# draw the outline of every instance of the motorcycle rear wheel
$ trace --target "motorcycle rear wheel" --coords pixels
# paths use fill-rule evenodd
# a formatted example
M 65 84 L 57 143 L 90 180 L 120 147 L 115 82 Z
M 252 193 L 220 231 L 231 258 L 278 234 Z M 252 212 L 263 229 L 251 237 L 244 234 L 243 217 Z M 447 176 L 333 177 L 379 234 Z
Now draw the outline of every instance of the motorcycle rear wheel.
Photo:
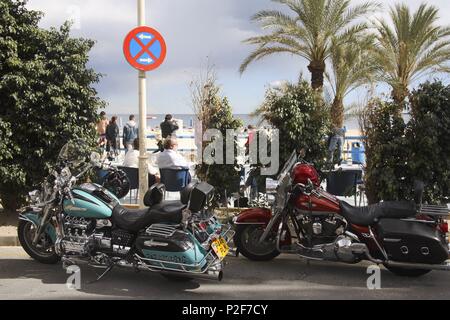
M 54 245 L 51 240 L 49 236 L 44 232 L 42 234 L 40 239 L 36 246 L 33 245 L 33 241 L 34 235 L 37 229 L 33 223 L 29 221 L 20 220 L 18 227 L 18 236 L 20 244 L 27 254 L 35 260 L 44 264 L 55 264 L 60 261 L 60 257 L 55 253 Z
M 386 269 L 387 269 L 394 274 L 398 276 L 407 277 L 419 277 L 424 275 L 427 274 L 433 270 L 423 269 L 411 269 L 396 267 L 389 266 L 385 265 Z
M 236 228 L 236 232 L 234 236 L 234 242 L 238 250 L 242 255 L 250 260 L 257 261 L 268 261 L 272 260 L 277 257 L 280 253 L 276 247 L 276 238 L 271 241 L 265 241 L 262 245 L 258 243 L 259 239 L 264 232 L 265 226 L 261 225 L 238 225 Z M 276 237 L 276 234 L 271 236 Z

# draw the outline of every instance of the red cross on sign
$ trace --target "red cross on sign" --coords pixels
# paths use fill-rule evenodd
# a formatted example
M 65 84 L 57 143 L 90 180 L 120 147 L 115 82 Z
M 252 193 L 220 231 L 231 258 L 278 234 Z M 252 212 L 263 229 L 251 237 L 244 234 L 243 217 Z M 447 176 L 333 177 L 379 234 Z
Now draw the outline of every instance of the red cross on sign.
M 153 28 L 143 26 L 133 29 L 126 37 L 123 46 L 124 55 L 129 64 L 140 71 L 149 71 L 158 68 L 163 62 L 166 56 L 166 44 L 161 34 Z

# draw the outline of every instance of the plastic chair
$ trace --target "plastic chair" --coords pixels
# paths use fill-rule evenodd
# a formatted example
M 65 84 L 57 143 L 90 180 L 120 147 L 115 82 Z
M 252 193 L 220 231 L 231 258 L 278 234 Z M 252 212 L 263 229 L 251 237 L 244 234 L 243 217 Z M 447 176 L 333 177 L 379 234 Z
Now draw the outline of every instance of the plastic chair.
M 177 169 L 167 168 L 165 169 L 160 169 L 161 182 L 165 185 L 167 192 L 178 192 L 184 189 L 191 181 L 191 176 L 188 169 Z
M 139 172 L 138 168 L 126 167 L 119 167 L 117 168 L 123 171 L 124 171 L 128 178 L 130 182 L 130 195 L 129 193 L 130 205 L 132 202 L 132 198 L 133 200 L 132 194 L 134 190 L 134 201 L 137 202 L 139 185 Z
M 350 196 L 354 196 L 355 200 L 355 207 L 357 204 L 357 188 L 360 183 L 362 179 L 362 170 L 340 170 L 329 172 L 327 179 L 327 192 L 328 192 L 336 196 L 343 196 L 347 197 Z
M 139 181 L 139 172 L 138 168 L 128 167 L 118 167 L 118 169 L 123 170 L 129 179 L 130 181 L 130 205 L 132 202 L 132 191 L 134 191 L 134 200 L 136 204 L 138 199 Z M 149 187 L 155 184 L 156 182 L 156 177 L 153 175 L 149 174 L 148 179 Z

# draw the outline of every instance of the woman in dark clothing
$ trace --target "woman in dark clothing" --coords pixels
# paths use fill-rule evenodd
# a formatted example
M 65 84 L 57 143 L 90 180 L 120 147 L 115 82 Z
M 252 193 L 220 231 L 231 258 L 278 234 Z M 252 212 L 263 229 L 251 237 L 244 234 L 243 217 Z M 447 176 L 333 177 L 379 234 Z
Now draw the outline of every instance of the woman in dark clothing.
M 111 154 L 110 158 L 114 158 L 118 155 L 119 143 L 119 128 L 116 122 L 117 122 L 117 116 L 112 116 L 111 120 L 106 129 L 107 149 L 107 151 Z

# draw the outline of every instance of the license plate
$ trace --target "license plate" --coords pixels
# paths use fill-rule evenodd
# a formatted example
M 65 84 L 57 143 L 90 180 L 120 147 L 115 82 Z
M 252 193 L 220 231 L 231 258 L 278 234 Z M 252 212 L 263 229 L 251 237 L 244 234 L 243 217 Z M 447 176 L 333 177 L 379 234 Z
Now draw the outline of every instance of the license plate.
M 214 240 L 211 245 L 211 246 L 216 254 L 219 258 L 221 260 L 227 255 L 229 251 L 229 247 L 227 243 L 224 238 L 221 238 Z

